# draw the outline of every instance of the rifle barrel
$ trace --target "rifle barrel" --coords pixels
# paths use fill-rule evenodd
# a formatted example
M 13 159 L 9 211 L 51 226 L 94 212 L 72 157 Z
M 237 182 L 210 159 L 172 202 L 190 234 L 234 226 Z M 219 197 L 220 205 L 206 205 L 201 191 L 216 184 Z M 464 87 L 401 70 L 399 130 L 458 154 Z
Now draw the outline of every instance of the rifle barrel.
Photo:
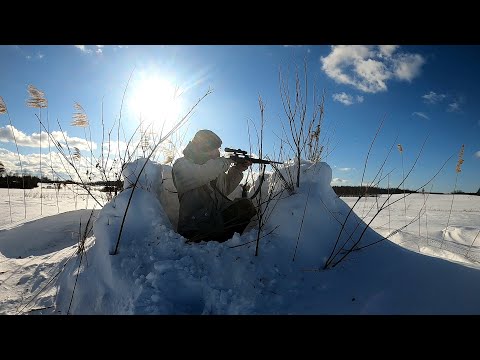
M 241 149 L 224 148 L 225 152 L 227 152 L 234 153 L 229 157 L 233 160 L 240 161 L 245 161 L 249 160 L 253 163 L 266 164 L 271 164 L 273 163 L 278 164 L 282 164 L 282 162 L 273 161 L 262 159 L 253 158 L 246 154 L 248 152 Z
M 282 164 L 282 162 L 273 161 L 269 160 L 254 158 L 248 157 L 234 156 L 230 156 L 231 159 L 235 161 L 251 161 L 252 163 L 265 164 L 271 164 L 273 163 L 278 164 Z

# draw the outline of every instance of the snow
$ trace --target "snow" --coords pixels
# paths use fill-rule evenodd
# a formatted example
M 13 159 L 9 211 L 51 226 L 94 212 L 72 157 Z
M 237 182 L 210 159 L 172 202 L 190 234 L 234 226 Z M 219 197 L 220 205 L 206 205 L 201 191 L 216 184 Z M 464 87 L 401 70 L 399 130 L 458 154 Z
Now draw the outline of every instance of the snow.
M 271 172 L 262 185 L 261 195 L 264 200 L 269 193 L 280 195 L 270 203 L 266 224 L 262 230 L 257 257 L 255 253 L 258 224 L 251 224 L 250 230 L 223 243 L 211 242 L 187 245 L 184 238 L 175 232 L 178 202 L 171 178 L 171 166 L 139 159 L 124 168 L 125 189 L 99 210 L 92 199 L 78 197 L 76 209 L 71 192 L 60 190 L 59 208 L 53 190 L 44 189 L 43 212 L 39 213 L 39 198 L 28 195 L 27 218 L 24 218 L 23 190 L 9 190 L 13 216 L 10 220 L 7 190 L 2 188 L 0 227 L 0 314 L 480 314 L 480 222 L 480 197 L 467 195 L 453 195 L 412 194 L 401 200 L 401 195 L 362 198 L 349 216 L 339 241 L 350 246 L 358 239 L 383 202 L 394 203 L 379 213 L 358 242 L 357 247 L 368 246 L 360 250 L 352 252 L 335 266 L 322 269 L 334 247 L 343 222 L 357 198 L 338 198 L 331 187 L 332 173 L 328 163 L 301 162 L 301 185 L 292 195 L 283 190 L 283 182 Z M 119 232 L 135 180 L 145 164 L 130 202 L 119 243 Z M 285 164 L 281 170 L 285 178 L 296 169 L 297 164 Z M 260 182 L 258 176 L 250 191 L 251 196 Z M 79 241 L 85 238 L 84 251 L 79 251 Z M 420 215 L 420 220 L 401 228 Z M 344 253 L 339 253 L 334 260 L 339 260 Z M 39 189 L 27 190 L 31 195 Z M 394 232 L 388 240 L 381 239 Z M 241 193 L 239 187 L 233 195 Z

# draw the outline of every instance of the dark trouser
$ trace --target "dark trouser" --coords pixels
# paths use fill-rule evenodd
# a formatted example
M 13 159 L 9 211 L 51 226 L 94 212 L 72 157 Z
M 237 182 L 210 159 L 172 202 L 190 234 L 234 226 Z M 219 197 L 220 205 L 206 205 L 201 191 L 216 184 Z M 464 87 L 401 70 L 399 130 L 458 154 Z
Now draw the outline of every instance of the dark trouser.
M 235 232 L 241 234 L 249 223 L 253 216 L 255 216 L 257 212 L 251 200 L 243 198 L 241 199 L 235 199 L 229 207 L 222 211 L 223 225 L 223 229 L 214 229 L 204 232 L 192 232 L 182 235 L 187 238 L 188 238 L 190 242 L 211 241 L 210 240 L 221 242 L 223 242 L 231 238 Z

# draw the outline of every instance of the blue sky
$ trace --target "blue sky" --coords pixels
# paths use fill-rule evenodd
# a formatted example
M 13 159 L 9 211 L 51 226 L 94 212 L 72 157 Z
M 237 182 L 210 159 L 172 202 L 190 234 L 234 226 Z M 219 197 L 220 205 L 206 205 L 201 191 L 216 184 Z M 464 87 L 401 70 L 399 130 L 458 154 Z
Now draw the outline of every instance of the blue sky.
M 455 169 L 461 145 L 465 145 L 464 160 L 455 189 L 475 193 L 480 186 L 480 91 L 478 67 L 480 60 L 480 47 L 463 45 L 399 46 L 350 46 L 306 45 L 302 46 L 226 45 L 203 46 L 199 45 L 162 46 L 154 45 L 89 45 L 21 46 L 0 45 L 0 94 L 6 105 L 14 128 L 21 132 L 20 153 L 30 160 L 25 167 L 35 172 L 39 152 L 37 110 L 24 106 L 28 96 L 27 88 L 30 83 L 44 92 L 48 102 L 48 117 L 51 129 L 58 131 L 57 118 L 72 144 L 80 144 L 85 137 L 84 129 L 70 126 L 76 101 L 84 108 L 92 129 L 92 141 L 100 147 L 102 98 L 105 128 L 109 129 L 118 118 L 123 94 L 131 74 L 131 80 L 126 91 L 122 120 L 127 136 L 138 126 L 141 108 L 143 119 L 154 118 L 158 127 L 159 108 L 170 108 L 170 114 L 181 114 L 210 88 L 214 91 L 202 101 L 184 129 L 186 141 L 199 129 L 206 128 L 213 130 L 223 139 L 223 146 L 249 148 L 247 123 L 259 125 L 258 96 L 266 103 L 264 149 L 270 155 L 279 145 L 278 137 L 282 135 L 281 123 L 286 121 L 280 99 L 279 72 L 307 60 L 309 82 L 316 80 L 319 91 L 326 91 L 324 134 L 330 145 L 326 161 L 332 168 L 334 180 L 331 185 L 359 185 L 366 156 L 372 140 L 383 118 L 383 126 L 369 158 L 365 180 L 372 180 L 392 144 L 403 144 L 403 160 L 395 145 L 382 174 L 391 171 L 390 186 L 395 187 L 413 164 L 423 142 L 428 137 L 425 147 L 415 169 L 406 182 L 407 188 L 418 188 L 435 174 L 449 156 L 454 155 L 433 183 L 432 191 L 453 192 L 456 175 Z M 15 168 L 15 151 L 7 115 L 0 115 L 0 161 Z M 175 107 L 155 95 L 171 91 L 176 86 L 182 93 Z M 42 109 L 42 117 L 46 120 L 46 112 Z M 43 157 L 49 149 L 43 147 Z M 387 179 L 380 186 L 387 187 Z

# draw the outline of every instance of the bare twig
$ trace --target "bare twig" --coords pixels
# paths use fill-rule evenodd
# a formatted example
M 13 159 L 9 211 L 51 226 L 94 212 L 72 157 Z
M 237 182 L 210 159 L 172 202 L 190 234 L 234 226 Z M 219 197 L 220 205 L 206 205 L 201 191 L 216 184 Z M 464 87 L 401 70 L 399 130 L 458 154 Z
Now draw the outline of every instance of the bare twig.
M 452 193 L 452 199 L 446 226 L 445 231 L 443 231 L 442 241 L 440 249 L 441 247 L 442 249 L 445 238 L 445 235 L 448 228 L 452 211 L 455 194 L 457 182 L 458 180 L 458 176 L 461 171 L 461 167 L 464 161 L 463 159 L 464 151 L 464 144 L 462 144 L 461 149 L 459 153 L 459 158 L 457 162 L 456 169 L 456 176 L 455 180 L 454 189 Z
M 199 103 L 207 96 L 213 91 L 209 89 L 191 108 L 183 118 L 179 120 L 175 126 L 163 137 L 159 140 L 152 150 L 147 158 L 146 158 L 142 167 L 140 170 L 136 180 L 132 187 L 132 188 L 127 204 L 122 220 L 117 240 L 114 251 L 110 254 L 115 256 L 118 252 L 118 248 L 122 233 L 125 221 L 132 198 L 138 182 L 143 171 L 147 163 L 159 145 L 179 128 L 188 120 L 190 115 Z
M 354 250 L 358 249 L 357 246 L 363 237 L 363 236 L 370 225 L 375 219 L 378 214 L 387 207 L 392 205 L 398 201 L 402 200 L 404 198 L 402 197 L 390 203 L 386 206 L 384 206 L 387 201 L 385 201 L 381 208 L 377 212 L 370 221 L 364 229 L 354 244 L 349 249 L 345 250 L 342 248 L 336 253 L 335 258 L 340 252 L 340 251 L 344 250 L 344 255 L 337 261 L 331 266 L 336 266 L 340 262 Z M 441 167 L 433 177 L 431 177 L 429 181 L 421 186 L 415 191 L 417 191 L 432 182 L 441 171 L 449 160 L 451 159 L 452 155 L 445 161 Z M 416 160 L 412 168 L 407 175 L 407 178 L 413 169 L 422 151 L 420 151 L 419 155 Z M 413 221 L 400 228 L 402 229 L 410 225 Z M 329 265 L 333 262 L 333 258 L 328 264 Z M 393 232 L 395 233 L 399 231 L 399 228 Z M 353 234 L 353 231 L 348 240 L 348 241 Z M 412 193 L 404 195 L 408 196 Z M 328 267 L 324 266 L 324 270 Z
M 342 233 L 344 229 L 349 217 L 357 203 L 358 203 L 362 196 L 360 194 L 354 205 L 350 208 L 344 221 L 343 222 L 333 247 L 325 263 L 324 268 L 326 269 L 330 263 L 334 254 Z M 384 116 L 378 128 L 372 141 L 371 141 L 369 149 L 365 160 L 363 172 L 361 180 L 361 185 L 363 182 L 368 161 L 369 156 L 372 148 L 381 129 L 385 120 L 385 116 Z M 369 188 L 367 187 L 365 191 Z
M 480 233 L 480 230 L 479 230 L 474 238 L 467 251 L 465 255 L 466 258 L 468 255 L 468 254 L 472 248 L 474 243 L 475 243 L 476 240 Z

